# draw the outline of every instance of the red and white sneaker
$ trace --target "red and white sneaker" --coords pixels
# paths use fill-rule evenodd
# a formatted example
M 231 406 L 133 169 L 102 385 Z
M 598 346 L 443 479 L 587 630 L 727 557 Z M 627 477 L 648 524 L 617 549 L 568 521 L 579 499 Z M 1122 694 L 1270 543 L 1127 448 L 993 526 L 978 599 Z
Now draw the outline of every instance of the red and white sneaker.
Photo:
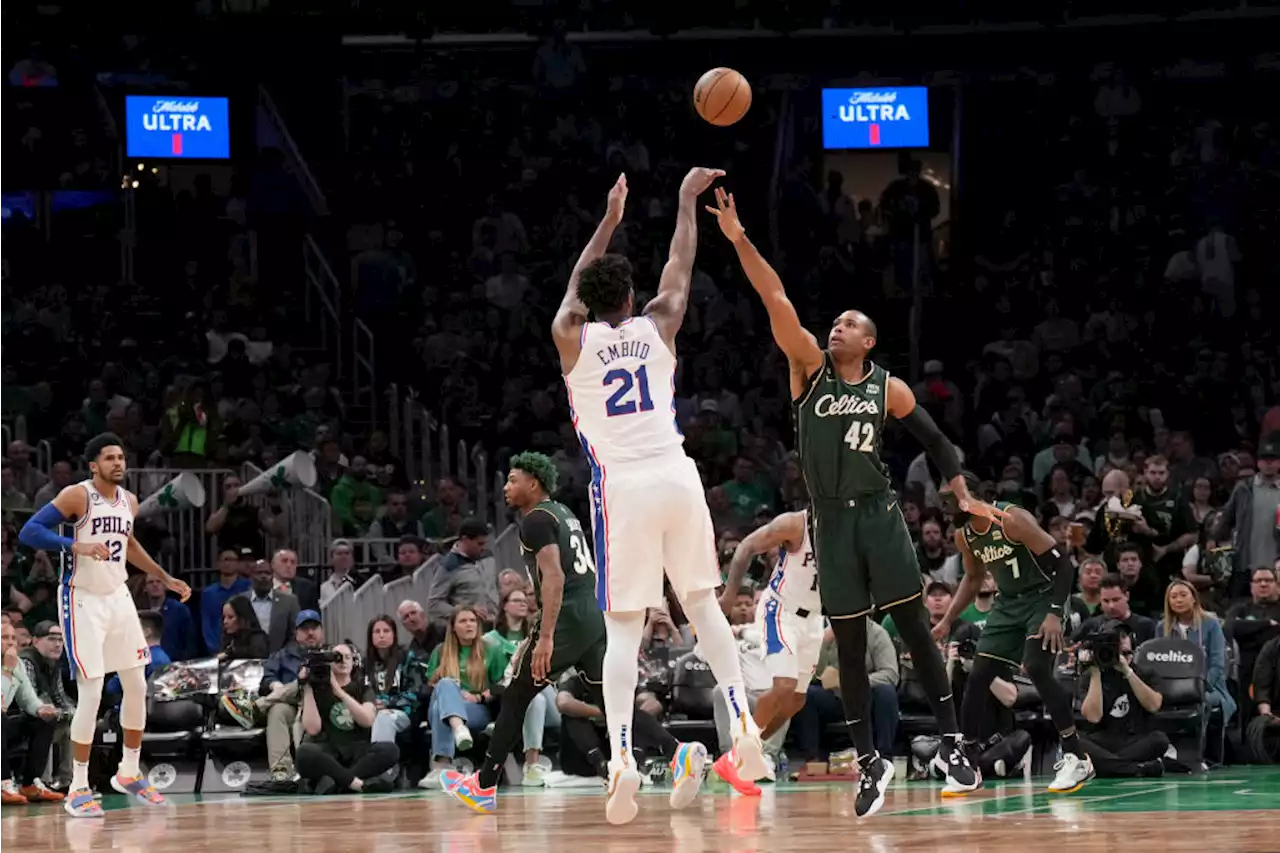
M 712 767 L 719 777 L 744 796 L 758 796 L 762 794 L 761 788 L 752 781 L 742 778 L 738 773 L 736 757 L 730 752 L 725 752 L 713 763 Z

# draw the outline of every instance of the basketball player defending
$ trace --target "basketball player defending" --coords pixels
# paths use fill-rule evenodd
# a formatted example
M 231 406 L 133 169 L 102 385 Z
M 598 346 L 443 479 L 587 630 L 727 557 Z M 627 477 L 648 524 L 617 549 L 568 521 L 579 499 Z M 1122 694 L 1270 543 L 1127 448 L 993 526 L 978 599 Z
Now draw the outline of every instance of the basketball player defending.
M 772 688 L 757 699 L 754 716 L 762 731 L 762 738 L 767 740 L 804 707 L 807 689 L 815 672 L 822 645 L 824 632 L 816 561 L 809 534 L 807 511 L 783 513 L 751 533 L 738 545 L 730 563 L 728 577 L 721 599 L 722 610 L 731 609 L 754 556 L 768 552 L 777 553 L 777 561 L 756 610 L 756 628 L 764 639 L 766 668 L 772 677 Z M 714 764 L 718 773 L 744 792 L 760 793 L 755 786 L 739 786 L 725 773 L 732 768 L 722 768 L 723 756 Z
M 976 774 L 966 757 L 943 661 L 931 638 L 929 622 L 922 604 L 921 576 L 910 536 L 879 449 L 887 415 L 895 417 L 918 439 L 950 485 L 961 508 L 974 517 L 1003 518 L 1006 513 L 973 498 L 966 487 L 955 450 L 917 401 L 907 385 L 867 358 L 876 341 L 876 325 L 860 311 L 846 311 L 834 320 L 826 352 L 802 325 L 778 275 L 747 238 L 731 195 L 717 188 L 717 207 L 708 207 L 736 251 L 746 275 L 764 303 L 776 342 L 789 360 L 797 449 L 811 502 L 810 530 L 816 551 L 821 598 L 836 637 L 843 705 L 862 771 L 854 811 L 861 818 L 880 810 L 895 767 L 875 752 L 868 712 L 870 689 L 866 664 L 866 617 L 876 609 L 891 613 L 928 697 L 943 737 L 939 752 L 950 785 L 961 790 L 974 786 Z
M 90 440 L 84 451 L 93 478 L 64 488 L 51 503 L 40 509 L 23 527 L 19 539 L 33 549 L 72 554 L 69 572 L 64 563 L 59 592 L 59 611 L 68 654 L 78 683 L 78 703 L 69 729 L 74 753 L 73 780 L 64 808 L 74 817 L 103 817 L 103 811 L 89 787 L 88 769 L 105 675 L 116 671 L 122 684 L 121 722 L 123 730 L 123 756 L 111 787 L 153 806 L 166 802 L 139 771 L 140 748 L 146 721 L 146 692 L 145 667 L 151 655 L 127 585 L 127 562 L 158 578 L 184 601 L 191 595 L 187 584 L 168 575 L 146 552 L 132 535 L 138 500 L 121 486 L 127 468 L 121 439 L 107 432 Z M 58 527 L 73 521 L 74 538 L 59 535 Z
M 686 453 L 674 415 L 675 339 L 685 316 L 697 239 L 696 200 L 723 171 L 698 167 L 691 170 L 681 183 L 676 228 L 657 294 L 637 317 L 630 265 L 624 257 L 604 253 L 622 217 L 628 187 L 622 175 L 608 194 L 608 211 L 575 266 L 552 329 L 568 391 L 573 421 L 590 466 L 593 543 L 597 568 L 596 600 L 605 615 L 607 646 L 602 681 L 611 752 L 607 819 L 615 825 L 630 822 L 638 811 L 633 797 L 641 784 L 631 750 L 637 663 L 647 608 L 662 605 L 664 569 L 697 635 L 702 653 L 724 693 L 733 725 L 738 774 L 753 781 L 767 774 L 762 742 L 746 701 L 735 638 L 714 594 L 720 580 L 712 523 L 699 473 Z M 701 775 L 706 759 L 705 748 L 697 748 L 678 771 Z

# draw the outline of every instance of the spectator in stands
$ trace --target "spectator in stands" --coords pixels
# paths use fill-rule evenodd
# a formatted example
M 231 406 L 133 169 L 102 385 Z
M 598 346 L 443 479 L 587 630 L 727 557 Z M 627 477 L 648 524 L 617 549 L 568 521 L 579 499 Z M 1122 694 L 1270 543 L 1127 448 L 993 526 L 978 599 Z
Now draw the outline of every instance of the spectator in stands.
M 1103 577 L 1101 584 L 1100 612 L 1084 621 L 1072 636 L 1076 642 L 1101 627 L 1108 620 L 1114 620 L 1126 624 L 1136 647 L 1155 637 L 1157 628 L 1155 620 L 1133 612 L 1129 604 L 1129 593 L 1122 579 L 1117 574 L 1110 574 Z
M 187 660 L 196 656 L 198 640 L 190 610 L 184 602 L 169 596 L 163 583 L 159 578 L 148 575 L 143 583 L 143 596 L 145 600 L 145 609 L 160 613 L 163 623 L 161 646 L 170 661 L 178 661 Z
M 435 505 L 423 515 L 422 520 L 426 539 L 440 539 L 450 534 L 450 517 L 465 513 L 466 490 L 453 477 L 444 477 L 437 484 Z
M 1208 709 L 1221 708 L 1224 728 L 1236 711 L 1236 703 L 1227 684 L 1225 636 L 1217 617 L 1204 611 L 1193 586 L 1185 580 L 1174 580 L 1165 592 L 1163 620 L 1157 625 L 1157 637 L 1179 637 L 1197 645 L 1204 651 L 1206 663 L 1206 705 Z
M 6 806 L 37 802 L 62 800 L 64 796 L 50 789 L 39 778 L 49 761 L 60 712 L 55 705 L 42 701 L 30 681 L 20 660 L 13 626 L 6 620 L 0 625 L 0 655 L 2 659 L 0 694 L 3 698 L 3 728 L 0 765 L 0 802 Z M 13 748 L 18 742 L 26 743 L 26 752 L 16 778 L 10 765 Z
M 319 795 L 334 793 L 382 793 L 392 790 L 392 782 L 383 775 L 398 762 L 399 751 L 394 741 L 371 741 L 371 730 L 377 717 L 373 691 L 359 673 L 353 672 L 355 656 L 353 648 L 339 643 L 333 650 L 341 659 L 330 665 L 331 674 L 327 682 L 313 683 L 308 673 L 303 673 L 301 719 L 305 737 L 297 749 L 298 774 L 312 786 L 312 792 Z
M 257 710 L 264 715 L 269 763 L 273 779 L 284 780 L 292 776 L 293 769 L 290 751 L 293 735 L 293 728 L 301 698 L 298 688 L 298 677 L 305 661 L 307 652 L 324 646 L 324 633 L 319 614 L 315 611 L 304 611 L 296 615 L 294 639 L 267 659 L 258 692 Z
M 299 608 L 303 610 L 319 610 L 319 591 L 314 581 L 297 575 L 298 557 L 295 551 L 288 549 L 280 549 L 273 555 L 271 563 L 275 588 L 297 598 Z
M 24 440 L 16 440 L 9 443 L 5 459 L 9 467 L 15 489 L 26 497 L 29 506 L 36 493 L 49 481 L 47 476 L 31 464 L 31 450 Z
M 274 573 L 271 565 L 260 560 L 252 569 L 251 588 L 240 595 L 249 600 L 261 626 L 267 633 L 270 653 L 274 654 L 286 646 L 293 634 L 292 626 L 298 624 L 300 607 L 295 597 L 274 587 Z
M 1078 584 L 1080 591 L 1071 595 L 1068 604 L 1068 630 L 1075 631 L 1085 621 L 1098 613 L 1101 605 L 1101 584 L 1103 577 L 1107 574 L 1105 563 L 1099 557 L 1088 557 L 1081 561 L 1078 570 Z
M 1254 568 L 1273 567 L 1280 554 L 1280 525 L 1276 521 L 1280 508 L 1280 431 L 1266 436 L 1258 448 L 1257 472 L 1252 478 L 1238 480 L 1224 509 L 1223 528 L 1215 537 L 1219 542 L 1231 539 L 1230 533 L 1234 531 L 1236 564 L 1229 592 L 1231 598 L 1244 597 Z
M 1261 648 L 1273 637 L 1280 636 L 1280 586 L 1277 582 L 1277 568 L 1257 568 L 1252 573 L 1250 601 L 1237 603 L 1228 611 L 1224 627 L 1227 635 L 1240 645 L 1240 672 L 1246 677 L 1251 673 Z
M 351 573 L 354 563 L 354 555 L 352 543 L 347 539 L 340 538 L 334 540 L 330 547 L 331 574 L 321 585 L 319 593 L 319 601 L 321 606 L 336 596 L 343 587 L 348 586 L 354 587 L 356 582 Z
M 1257 714 L 1264 717 L 1280 718 L 1275 712 L 1280 704 L 1280 637 L 1274 637 L 1264 645 L 1259 654 L 1252 672 L 1252 694 Z
M 76 710 L 76 702 L 66 694 L 61 663 L 64 654 L 65 642 L 62 629 L 58 623 L 46 620 L 36 624 L 32 630 L 33 644 L 19 652 L 26 678 L 43 704 L 54 706 L 58 712 L 54 743 L 57 759 L 52 787 L 62 790 L 68 787 L 72 776 L 72 754 L 70 738 L 70 722 Z
M 49 480 L 36 492 L 32 502 L 32 509 L 36 511 L 53 500 L 61 490 L 72 483 L 73 471 L 71 464 L 63 459 L 53 463 L 50 469 Z
M 224 605 L 231 599 L 248 591 L 251 585 L 249 579 L 242 576 L 238 552 L 231 548 L 222 548 L 219 553 L 217 567 L 218 579 L 201 591 L 200 601 L 201 617 L 201 632 L 205 650 L 211 654 L 215 654 L 223 648 L 221 635 L 224 618 Z
M 953 590 L 949 585 L 943 582 L 934 580 L 929 582 L 925 588 L 925 605 L 930 617 L 930 626 L 935 625 L 946 614 L 953 596 Z M 886 616 L 881 625 L 892 639 L 897 640 L 899 636 L 892 614 Z
M 917 545 L 916 554 L 921 574 L 932 580 L 947 582 L 947 578 L 939 576 L 948 555 L 944 545 L 943 525 L 937 519 L 927 518 L 920 523 L 920 539 Z
M 1121 578 L 1130 596 L 1131 605 L 1140 612 L 1155 614 L 1161 611 L 1159 584 L 1154 568 L 1144 563 L 1143 556 L 1144 548 L 1136 543 L 1130 542 L 1119 546 L 1116 550 L 1116 572 Z
M 397 607 L 397 615 L 403 628 L 412 637 L 409 648 L 424 660 L 428 659 L 434 651 L 444 640 L 447 630 L 439 627 L 428 619 L 425 611 L 417 601 L 405 600 Z
M 492 720 L 490 687 L 502 680 L 505 663 L 500 650 L 483 642 L 480 632 L 480 618 L 475 608 L 463 605 L 455 609 L 449 621 L 449 630 L 442 645 L 433 650 L 427 666 L 429 679 L 434 688 L 427 713 L 431 734 L 432 767 L 418 785 L 423 788 L 438 787 L 440 772 L 450 767 L 456 752 L 468 752 L 474 744 L 472 730 L 483 730 Z
M 269 654 L 269 645 L 266 633 L 262 629 L 248 599 L 240 596 L 227 600 L 222 609 L 221 626 L 221 645 L 217 653 L 218 657 L 224 660 L 251 659 L 266 659 Z
M 256 551 L 261 548 L 264 534 L 274 537 L 282 537 L 285 532 L 285 517 L 279 501 L 274 499 L 266 506 L 255 507 L 238 494 L 243 484 L 241 478 L 235 474 L 228 474 L 223 479 L 221 504 L 205 523 L 205 531 L 208 535 L 216 536 L 220 549 L 233 549 L 238 552 L 246 548 Z
M 390 581 L 402 577 L 410 576 L 427 561 L 424 549 L 424 543 L 420 540 L 408 535 L 401 537 L 396 547 L 396 563 L 391 572 L 382 572 L 384 581 Z
M 405 536 L 420 540 L 425 539 L 425 530 L 421 520 L 410 517 L 408 496 L 402 489 L 394 489 L 388 493 L 383 514 L 370 525 L 367 534 L 368 538 L 401 540 Z M 379 565 L 388 565 L 396 562 L 396 556 L 392 547 L 388 545 L 376 545 L 374 549 L 374 558 Z
M 499 614 L 494 628 L 484 635 L 485 642 L 497 646 L 509 662 L 519 645 L 528 635 L 528 603 L 523 588 L 515 588 L 507 591 L 502 597 L 499 608 Z
M 418 716 L 419 706 L 428 690 L 425 658 L 419 657 L 413 650 L 400 646 L 396 641 L 396 624 L 390 616 L 380 615 L 369 622 L 365 660 L 365 675 L 373 691 L 377 717 L 372 727 L 371 738 L 374 742 L 385 741 L 395 742 L 397 735 L 407 730 Z
M 1158 777 L 1164 774 L 1163 757 L 1170 745 L 1167 735 L 1153 728 L 1151 715 L 1159 711 L 1163 702 L 1161 694 L 1143 682 L 1132 668 L 1134 648 L 1132 638 L 1122 629 L 1120 655 L 1115 666 L 1104 669 L 1094 664 L 1085 651 L 1080 654 L 1081 664 L 1088 667 L 1088 685 L 1080 713 L 1093 728 L 1088 733 L 1082 732 L 1078 736 L 1100 777 Z
M 518 589 L 523 591 L 532 583 L 524 572 L 508 568 L 499 572 L 497 579 L 498 600 L 500 601 L 511 592 Z M 526 611 L 531 614 L 536 611 L 536 601 L 526 600 Z
M 19 487 L 12 467 L 8 460 L 4 460 L 0 465 L 0 509 L 4 514 L 7 523 L 17 514 L 25 515 L 31 510 L 31 499 Z
M 845 719 L 840 694 L 838 658 L 833 634 L 828 628 L 817 666 L 817 679 L 807 688 L 805 705 L 791 722 L 796 746 L 806 762 L 824 760 L 825 754 L 821 748 L 823 732 L 826 726 Z M 888 633 L 873 620 L 867 620 L 868 637 L 867 664 L 871 687 L 872 732 L 877 748 L 883 755 L 892 756 L 898 725 L 898 686 L 900 675 L 898 654 Z
M 467 518 L 461 525 L 458 540 L 437 566 L 428 596 L 427 611 L 434 623 L 446 625 L 452 623 L 456 608 L 464 606 L 474 609 L 484 623 L 492 623 L 496 610 L 496 581 L 479 563 L 487 546 L 489 531 L 485 523 L 476 518 Z
M 334 485 L 329 497 L 335 517 L 344 536 L 364 537 L 374 519 L 376 511 L 382 504 L 382 490 L 369 476 L 367 460 L 362 455 L 352 457 L 350 466 Z
M 162 644 L 164 616 L 156 610 L 144 610 L 138 614 L 144 637 L 148 644 L 150 657 L 143 671 L 148 679 L 156 669 L 173 663 Z M 123 696 L 123 689 L 117 674 L 105 685 L 104 694 L 112 696 L 117 705 L 119 698 Z
M 693 644 L 693 639 L 691 635 L 687 635 L 676 623 L 666 607 L 649 608 L 646 617 L 646 621 L 642 635 L 642 649 L 648 649 L 657 646 L 689 646 Z

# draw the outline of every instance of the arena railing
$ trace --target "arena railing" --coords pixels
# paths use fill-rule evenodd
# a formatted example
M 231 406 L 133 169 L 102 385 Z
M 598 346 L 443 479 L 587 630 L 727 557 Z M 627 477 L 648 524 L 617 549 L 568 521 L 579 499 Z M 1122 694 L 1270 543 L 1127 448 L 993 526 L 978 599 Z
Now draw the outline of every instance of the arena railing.
M 287 519 L 283 540 L 272 539 L 264 533 L 265 553 L 282 546 L 296 551 L 300 565 L 327 565 L 329 548 L 334 537 L 332 507 L 323 496 L 309 488 L 294 487 L 284 494 L 268 492 L 246 498 L 253 506 L 265 506 L 273 499 L 278 500 Z M 242 464 L 242 475 L 246 483 L 264 472 L 255 465 L 247 462 Z M 220 503 L 221 490 L 217 494 Z
M 205 533 L 205 527 L 209 519 L 221 506 L 221 484 L 223 477 L 234 472 L 229 469 L 136 468 L 127 471 L 125 486 L 137 496 L 140 503 L 163 489 L 172 480 L 182 473 L 198 479 L 206 494 L 205 505 L 200 508 L 175 506 L 145 518 L 142 523 L 163 529 L 169 534 L 169 544 L 153 555 L 167 569 L 183 576 L 192 575 L 201 578 L 215 566 L 218 549 L 217 537 Z

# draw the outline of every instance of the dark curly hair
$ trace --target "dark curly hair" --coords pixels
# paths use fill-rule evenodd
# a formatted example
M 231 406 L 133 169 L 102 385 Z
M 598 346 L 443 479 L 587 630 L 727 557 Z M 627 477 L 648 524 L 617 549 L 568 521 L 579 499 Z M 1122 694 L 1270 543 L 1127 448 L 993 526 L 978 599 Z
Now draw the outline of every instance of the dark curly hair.
M 526 451 L 512 457 L 509 464 L 512 469 L 520 470 L 536 479 L 548 495 L 554 494 L 558 484 L 558 470 L 550 458 L 543 454 L 530 451 Z
M 616 313 L 621 310 L 632 291 L 632 264 L 620 254 L 609 253 L 590 263 L 581 271 L 578 281 L 578 295 L 594 317 Z

